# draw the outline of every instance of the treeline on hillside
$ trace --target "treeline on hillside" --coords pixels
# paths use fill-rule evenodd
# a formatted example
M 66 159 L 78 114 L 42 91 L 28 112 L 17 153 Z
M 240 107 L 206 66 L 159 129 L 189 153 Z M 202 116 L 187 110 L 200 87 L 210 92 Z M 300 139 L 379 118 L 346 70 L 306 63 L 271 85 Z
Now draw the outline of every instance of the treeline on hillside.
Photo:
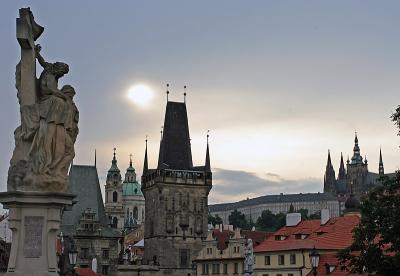
M 274 214 L 269 210 L 264 210 L 259 218 L 254 222 L 251 218 L 247 220 L 245 215 L 241 212 L 235 209 L 229 216 L 229 224 L 234 226 L 234 228 L 249 229 L 254 228 L 259 231 L 273 232 L 284 226 L 286 223 L 286 214 L 282 213 Z M 301 214 L 302 220 L 317 219 L 321 218 L 319 213 L 308 215 L 309 211 L 306 209 L 301 209 L 296 212 Z M 222 219 L 217 215 L 213 216 L 209 213 L 208 219 L 208 223 L 214 226 L 222 223 Z M 291 204 L 290 208 L 289 213 L 295 213 L 293 206 Z

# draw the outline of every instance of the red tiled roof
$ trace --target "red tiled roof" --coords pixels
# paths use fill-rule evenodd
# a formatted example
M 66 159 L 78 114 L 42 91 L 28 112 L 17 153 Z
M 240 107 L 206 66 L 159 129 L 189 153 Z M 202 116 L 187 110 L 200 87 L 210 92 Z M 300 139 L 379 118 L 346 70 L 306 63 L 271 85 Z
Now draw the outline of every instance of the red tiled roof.
M 94 272 L 89 268 L 75 268 L 76 275 L 79 276 L 99 276 L 102 275 Z
M 323 225 L 320 225 L 320 220 L 315 220 L 301 221 L 298 225 L 289 227 L 285 226 L 280 229 L 255 248 L 255 252 L 261 252 L 284 251 L 302 249 L 312 249 L 314 246 L 318 249 L 342 249 L 350 245 L 353 240 L 353 229 L 359 224 L 360 218 L 357 216 L 347 216 L 343 217 L 333 218 Z M 296 234 L 305 234 L 310 236 L 304 239 L 296 239 Z M 286 236 L 286 240 L 275 240 L 275 236 Z
M 217 229 L 216 229 L 214 230 L 213 231 L 213 236 L 217 241 L 217 247 L 219 250 L 223 250 L 227 248 L 227 242 L 228 242 L 230 237 L 234 235 L 234 232 L 229 230 L 225 230 L 221 231 Z
M 256 245 L 262 244 L 261 243 L 269 236 L 273 234 L 269 232 L 257 231 L 245 230 L 241 230 L 241 235 L 245 237 L 247 239 L 252 239 L 254 247 Z
M 339 263 L 338 265 L 338 260 L 335 255 L 329 254 L 324 254 L 320 256 L 319 264 L 317 270 L 317 275 L 327 275 L 327 271 L 327 266 L 334 266 L 334 270 L 328 274 L 328 275 L 337 276 L 347 276 L 352 275 L 356 276 L 361 274 L 356 274 L 350 273 L 345 270 L 341 270 Z M 312 275 L 312 271 L 311 273 L 308 275 Z

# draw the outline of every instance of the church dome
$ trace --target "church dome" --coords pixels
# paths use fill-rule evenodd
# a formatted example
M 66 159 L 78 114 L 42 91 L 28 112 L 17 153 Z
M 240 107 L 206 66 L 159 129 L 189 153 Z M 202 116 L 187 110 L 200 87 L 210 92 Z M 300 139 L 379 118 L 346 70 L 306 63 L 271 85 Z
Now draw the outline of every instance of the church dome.
M 134 181 L 136 182 L 124 182 L 122 186 L 122 190 L 123 196 L 143 196 L 143 194 L 141 190 L 141 186 L 138 182 Z

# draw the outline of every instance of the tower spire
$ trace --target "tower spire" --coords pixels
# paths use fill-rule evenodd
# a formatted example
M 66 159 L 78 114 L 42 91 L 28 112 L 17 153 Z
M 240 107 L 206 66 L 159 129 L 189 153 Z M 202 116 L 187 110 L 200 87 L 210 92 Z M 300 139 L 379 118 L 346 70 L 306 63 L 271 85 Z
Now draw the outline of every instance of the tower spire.
M 132 154 L 130 154 L 130 167 L 132 167 Z
M 205 171 L 207 172 L 211 172 L 210 160 L 209 149 L 209 129 L 207 132 L 207 145 L 206 154 L 205 167 Z
M 341 180 L 346 179 L 346 170 L 344 164 L 343 155 L 341 152 L 341 158 L 339 172 L 338 176 L 338 180 Z
M 332 163 L 330 154 L 330 150 L 328 150 L 328 156 L 325 174 L 324 177 L 324 192 L 328 192 L 331 193 L 336 194 L 336 177 L 334 169 Z
M 94 157 L 94 166 L 97 167 L 97 152 L 95 148 Z
M 363 163 L 363 159 L 360 153 L 360 148 L 358 144 L 358 141 L 357 132 L 355 132 L 354 146 L 353 151 L 353 157 L 351 158 L 351 162 L 352 164 L 356 164 Z
M 144 160 L 143 171 L 143 175 L 147 174 L 148 168 L 148 164 L 147 149 L 147 143 L 148 141 L 147 136 L 146 134 L 145 147 L 145 155 Z
M 380 151 L 379 166 L 379 175 L 382 176 L 384 175 L 384 168 L 381 149 L 380 147 Z

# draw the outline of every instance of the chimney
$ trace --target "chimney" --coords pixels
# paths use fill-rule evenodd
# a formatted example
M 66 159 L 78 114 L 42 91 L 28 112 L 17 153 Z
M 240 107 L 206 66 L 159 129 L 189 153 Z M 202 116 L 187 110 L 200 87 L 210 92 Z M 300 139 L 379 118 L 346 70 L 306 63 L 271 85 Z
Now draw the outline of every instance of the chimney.
M 286 226 L 294 226 L 298 225 L 301 221 L 301 214 L 299 213 L 288 213 L 286 216 Z
M 329 220 L 330 218 L 330 214 L 329 209 L 322 209 L 321 212 L 321 225 L 325 225 Z

